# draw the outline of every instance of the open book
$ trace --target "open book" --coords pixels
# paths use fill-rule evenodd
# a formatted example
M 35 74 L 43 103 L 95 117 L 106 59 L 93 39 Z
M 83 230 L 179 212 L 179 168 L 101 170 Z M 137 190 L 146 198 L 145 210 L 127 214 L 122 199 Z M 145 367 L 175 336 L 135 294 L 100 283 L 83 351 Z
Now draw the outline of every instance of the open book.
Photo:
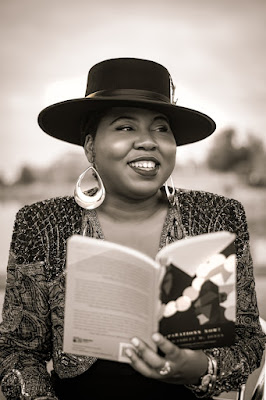
M 124 362 L 129 362 L 124 350 L 130 346 L 130 338 L 137 336 L 155 349 L 151 337 L 152 333 L 159 331 L 178 346 L 196 349 L 229 345 L 234 341 L 235 305 L 235 284 L 236 260 L 233 242 L 236 236 L 232 233 L 222 231 L 186 238 L 168 245 L 159 251 L 155 260 L 140 252 L 128 247 L 102 240 L 75 235 L 68 239 L 67 248 L 67 267 L 64 336 L 64 351 L 71 354 L 91 356 Z

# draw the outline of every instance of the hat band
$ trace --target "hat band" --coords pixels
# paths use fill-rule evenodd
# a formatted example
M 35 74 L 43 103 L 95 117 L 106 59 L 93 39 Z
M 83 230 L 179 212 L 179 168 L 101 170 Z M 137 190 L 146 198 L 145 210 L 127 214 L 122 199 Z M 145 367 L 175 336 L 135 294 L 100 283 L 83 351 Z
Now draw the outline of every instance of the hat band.
M 97 98 L 110 97 L 119 99 L 120 98 L 124 100 L 137 100 L 156 101 L 161 102 L 170 103 L 170 99 L 166 96 L 158 93 L 146 90 L 130 89 L 116 89 L 114 90 L 102 90 L 94 92 L 86 96 L 86 98 Z

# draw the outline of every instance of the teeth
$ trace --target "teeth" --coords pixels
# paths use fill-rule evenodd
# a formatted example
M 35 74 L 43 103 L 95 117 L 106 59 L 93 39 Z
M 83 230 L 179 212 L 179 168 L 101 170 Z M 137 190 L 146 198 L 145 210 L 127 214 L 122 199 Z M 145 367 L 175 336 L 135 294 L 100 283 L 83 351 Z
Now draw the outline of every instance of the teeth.
M 153 169 L 157 166 L 156 165 L 154 161 L 139 161 L 137 162 L 133 162 L 129 163 L 130 165 L 131 166 L 137 168 L 144 168 Z

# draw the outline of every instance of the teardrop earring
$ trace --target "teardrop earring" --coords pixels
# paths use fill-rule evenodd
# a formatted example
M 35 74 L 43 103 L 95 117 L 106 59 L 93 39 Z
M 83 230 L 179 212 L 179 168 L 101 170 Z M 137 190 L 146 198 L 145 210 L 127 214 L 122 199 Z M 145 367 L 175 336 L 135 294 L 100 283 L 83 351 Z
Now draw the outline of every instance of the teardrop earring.
M 175 193 L 176 191 L 172 177 L 172 176 L 169 177 L 172 188 L 170 189 L 172 190 L 171 193 L 167 184 L 167 180 L 164 184 L 165 190 L 168 200 L 171 205 L 175 205 Z
M 81 206 L 81 207 L 85 209 L 90 210 L 94 209 L 100 206 L 103 202 L 105 198 L 105 189 L 102 180 L 100 176 L 94 167 L 90 166 L 80 175 L 76 184 L 74 192 L 74 198 L 77 204 Z M 81 189 L 81 183 L 85 175 L 89 170 L 93 170 L 92 171 L 95 175 L 98 182 L 99 188 L 95 194 L 90 196 L 90 195 L 84 193 Z

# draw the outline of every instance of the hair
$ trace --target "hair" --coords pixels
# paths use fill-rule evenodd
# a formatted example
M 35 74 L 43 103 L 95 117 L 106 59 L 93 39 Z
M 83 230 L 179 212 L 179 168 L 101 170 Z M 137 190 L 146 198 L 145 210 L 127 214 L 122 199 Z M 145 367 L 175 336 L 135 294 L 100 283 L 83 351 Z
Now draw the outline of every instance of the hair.
M 94 139 L 96 135 L 98 127 L 99 124 L 102 118 L 106 115 L 107 111 L 107 109 L 103 109 L 101 110 L 96 112 L 88 116 L 85 116 L 81 123 L 81 145 L 84 147 L 86 137 L 89 135 Z

